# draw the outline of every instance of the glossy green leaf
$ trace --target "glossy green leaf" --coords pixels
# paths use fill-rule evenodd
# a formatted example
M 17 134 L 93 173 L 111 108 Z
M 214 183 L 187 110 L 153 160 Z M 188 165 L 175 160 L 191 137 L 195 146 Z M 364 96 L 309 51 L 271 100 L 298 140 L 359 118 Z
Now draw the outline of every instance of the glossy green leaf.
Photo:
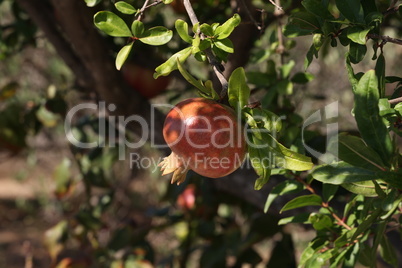
M 336 0 L 336 5 L 339 10 L 343 16 L 347 19 L 352 22 L 358 22 L 363 23 L 364 21 L 364 16 L 363 9 L 360 3 L 360 1 L 340 0 Z
M 287 194 L 297 193 L 303 190 L 304 188 L 302 184 L 300 182 L 292 180 L 286 180 L 275 186 L 271 191 L 268 196 L 264 206 L 264 213 L 266 213 L 269 209 L 271 205 L 277 197 Z
M 192 76 L 182 65 L 179 60 L 178 58 L 177 60 L 177 65 L 178 69 L 182 75 L 186 80 L 187 81 L 201 91 L 201 92 L 208 93 L 208 91 L 204 85 L 199 81 Z
M 120 17 L 113 13 L 108 11 L 99 11 L 101 12 L 97 12 L 94 16 L 94 23 L 97 28 L 101 30 L 105 33 L 111 36 L 118 37 L 130 37 L 133 35 L 132 34 L 126 23 Z
M 378 208 L 373 211 L 358 225 L 356 230 L 351 238 L 351 241 L 354 241 L 355 239 L 369 228 L 370 228 L 374 221 L 376 221 L 378 217 L 381 213 L 382 212 L 381 208 Z
M 267 157 L 267 153 L 266 151 L 261 149 L 254 146 L 248 146 L 248 151 L 251 164 L 257 175 L 259 176 L 256 181 L 254 186 L 255 190 L 260 190 L 268 181 L 270 177 L 271 173 L 271 167 L 272 165 Z M 262 145 L 263 141 L 259 139 L 255 135 L 251 135 L 251 139 L 254 145 Z
M 287 25 L 285 25 L 283 32 L 285 36 L 290 37 L 294 37 L 306 35 L 309 35 L 315 32 L 318 32 L 320 28 L 320 23 L 317 18 L 313 14 L 306 12 L 298 12 L 294 14 L 293 14 L 289 17 L 289 21 Z
M 165 4 L 169 4 L 173 2 L 175 0 L 163 0 L 161 1 Z
M 158 26 L 154 27 L 144 31 L 144 32 L 139 39 L 142 42 L 146 44 L 157 46 L 162 45 L 168 43 L 171 39 L 173 35 L 172 31 L 162 26 Z
M 311 215 L 310 213 L 309 221 L 313 226 L 314 229 L 319 231 L 320 230 L 328 229 L 332 227 L 333 223 L 332 219 L 327 215 L 323 214 L 313 213 Z
M 366 145 L 361 138 L 354 136 L 344 134 L 340 134 L 333 142 L 331 140 L 328 151 L 335 154 L 338 153 L 338 158 L 345 162 L 357 167 L 359 167 L 375 171 L 384 170 L 386 169 L 386 167 L 378 154 L 371 148 Z
M 259 108 L 261 107 L 254 108 L 244 107 L 242 110 L 244 116 L 246 116 L 246 123 L 252 128 L 258 129 L 259 128 L 264 128 L 270 132 L 278 132 L 281 130 L 282 126 L 282 122 L 280 117 L 273 113 L 265 109 Z
M 366 55 L 367 49 L 366 45 L 356 44 L 358 43 L 352 42 L 351 42 L 349 46 L 349 55 L 351 63 L 356 64 L 362 61 L 365 55 Z
M 317 0 L 303 0 L 302 3 L 303 7 L 309 12 L 319 17 L 327 19 L 334 19 L 334 17 L 332 15 L 328 10 L 328 2 L 325 3 L 325 1 Z
M 350 192 L 355 194 L 364 196 L 369 197 L 374 197 L 378 196 L 378 194 L 375 188 L 375 183 L 374 185 L 373 181 L 359 181 L 361 182 L 345 183 L 341 184 L 342 187 Z
M 363 28 L 359 26 L 352 26 L 354 27 L 349 27 L 347 31 L 347 37 L 354 42 L 358 44 L 365 45 L 366 43 L 366 37 L 372 28 L 373 27 L 367 28 Z
M 83 0 L 85 1 L 87 6 L 89 7 L 93 7 L 100 3 L 102 0 Z
M 287 148 L 281 144 L 272 136 L 268 133 L 261 133 L 267 150 L 271 153 L 271 158 L 273 158 L 275 165 L 281 168 L 298 171 L 302 171 L 309 170 L 313 167 L 313 163 L 311 162 L 311 158 L 295 152 Z
M 331 184 L 323 183 L 322 188 L 322 196 L 324 201 L 326 202 L 330 202 L 333 198 L 338 190 L 339 187 L 340 186 Z
M 402 185 L 401 174 L 395 172 L 385 171 L 373 171 L 357 167 L 352 166 L 344 162 L 339 162 L 335 165 L 325 165 L 319 166 L 314 169 L 312 173 L 313 178 L 321 182 L 339 185 L 346 183 L 355 183 L 359 182 L 377 180 L 381 180 L 388 183 L 392 186 L 397 188 L 402 189 Z
M 116 9 L 124 14 L 128 14 L 129 15 L 134 14 L 137 10 L 130 4 L 124 1 L 118 1 L 120 2 L 116 2 L 115 5 Z
M 228 97 L 229 103 L 236 111 L 239 110 L 248 104 L 248 100 L 250 95 L 250 90 L 247 84 L 244 70 L 241 66 L 233 71 L 229 79 L 228 84 Z
M 131 30 L 134 36 L 138 38 L 142 36 L 144 32 L 144 25 L 141 21 L 137 20 L 134 20 L 131 26 Z
M 359 80 L 357 79 L 352 66 L 351 65 L 350 55 L 348 53 L 346 56 L 346 68 L 348 75 L 349 82 L 351 83 L 353 91 L 355 92 L 357 85 Z
M 208 37 L 212 37 L 214 36 L 214 32 L 212 27 L 211 26 L 211 25 L 205 23 L 201 25 L 200 26 L 200 31 L 205 35 Z
M 305 195 L 297 197 L 286 203 L 282 208 L 280 212 L 281 214 L 284 210 L 285 211 L 297 208 L 309 206 L 321 206 L 322 204 L 322 200 L 320 196 L 315 194 L 310 194 L 312 195 Z
M 385 165 L 389 165 L 391 156 L 393 151 L 393 145 L 389 133 L 380 116 L 378 106 L 379 98 L 378 81 L 374 70 L 370 70 L 360 79 L 356 87 L 355 96 L 355 107 L 354 109 L 356 121 L 362 137 L 367 145 L 376 151 L 381 157 Z
M 382 53 L 378 56 L 375 68 L 375 72 L 378 79 L 378 86 L 381 98 L 385 97 L 385 83 L 386 85 L 385 70 L 386 64 L 384 55 Z
M 193 39 L 188 33 L 188 24 L 184 20 L 178 19 L 177 21 L 176 19 L 175 26 L 176 30 L 183 41 L 187 42 L 187 43 L 191 44 L 193 43 Z
M 120 70 L 124 63 L 128 57 L 131 51 L 133 46 L 133 42 L 128 43 L 130 44 L 124 46 L 118 53 L 115 61 L 115 65 L 117 70 Z
M 236 27 L 240 24 L 241 20 L 240 16 L 238 14 L 234 14 L 233 16 L 224 23 L 222 25 L 218 26 L 214 32 L 214 34 L 218 40 L 226 39 L 232 33 L 235 28 Z
M 191 47 L 187 47 L 171 56 L 167 61 L 160 65 L 155 69 L 156 73 L 154 74 L 154 78 L 158 78 L 160 76 L 166 76 L 170 74 L 170 73 L 178 68 L 177 65 L 177 61 L 178 59 L 181 63 L 185 61 L 191 54 Z
M 398 265 L 398 259 L 396 253 L 395 248 L 390 242 L 387 236 L 385 235 L 383 235 L 383 237 L 380 243 L 380 255 L 385 262 L 386 260 L 386 262 L 394 267 L 397 267 Z
M 218 48 L 224 51 L 229 53 L 233 53 L 234 51 L 234 46 L 231 40 L 227 38 L 225 39 L 217 40 L 212 43 Z
M 311 45 L 309 50 L 306 55 L 306 57 L 304 63 L 304 68 L 305 70 L 309 67 L 312 62 L 314 58 L 318 58 L 318 51 L 314 45 L 315 44 Z
M 306 224 L 310 222 L 308 221 L 310 213 L 306 212 L 304 213 L 300 213 L 294 216 L 286 217 L 288 218 L 283 218 L 279 220 L 278 225 L 284 225 L 290 223 L 301 223 Z

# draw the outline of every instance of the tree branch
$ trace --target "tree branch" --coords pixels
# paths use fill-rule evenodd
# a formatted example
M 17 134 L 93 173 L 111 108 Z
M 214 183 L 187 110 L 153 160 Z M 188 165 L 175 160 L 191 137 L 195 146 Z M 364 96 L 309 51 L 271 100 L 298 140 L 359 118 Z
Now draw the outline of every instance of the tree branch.
M 215 56 L 210 49 L 206 49 L 205 52 L 209 62 L 212 66 L 214 73 L 220 82 L 221 86 L 220 97 L 222 99 L 224 99 L 227 93 L 228 86 L 228 82 L 224 74 L 223 73 L 223 67 L 221 63 Z M 183 3 L 187 13 L 193 26 L 200 23 L 189 0 L 183 0 Z M 203 40 L 205 37 L 202 33 L 201 35 L 198 29 L 198 33 Z
M 387 42 L 394 43 L 400 45 L 402 45 L 402 40 L 400 39 L 393 38 L 388 36 L 384 36 L 371 33 L 372 34 L 367 34 L 367 38 L 374 39 L 379 39 L 383 41 L 383 42 Z

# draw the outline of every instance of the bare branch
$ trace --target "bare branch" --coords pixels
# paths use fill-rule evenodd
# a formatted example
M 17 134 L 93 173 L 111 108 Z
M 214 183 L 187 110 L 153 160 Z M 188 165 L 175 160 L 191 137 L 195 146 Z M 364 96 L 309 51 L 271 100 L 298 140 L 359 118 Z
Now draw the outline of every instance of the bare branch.
M 398 97 L 398 98 L 388 100 L 389 103 L 392 104 L 396 104 L 402 102 L 402 97 Z
M 367 38 L 372 39 L 379 39 L 383 41 L 384 42 L 394 43 L 395 44 L 402 45 L 402 40 L 400 39 L 393 38 L 388 36 L 384 36 L 371 33 L 367 35 Z
M 205 52 L 209 62 L 212 66 L 215 74 L 218 79 L 219 80 L 222 87 L 220 94 L 220 99 L 224 99 L 227 93 L 228 86 L 228 82 L 226 78 L 223 73 L 223 67 L 221 63 L 215 56 L 209 48 Z M 195 25 L 199 23 L 199 21 L 189 0 L 183 0 L 183 3 L 187 13 L 190 19 L 192 24 Z M 202 39 L 206 38 L 202 34 L 200 35 L 201 39 Z

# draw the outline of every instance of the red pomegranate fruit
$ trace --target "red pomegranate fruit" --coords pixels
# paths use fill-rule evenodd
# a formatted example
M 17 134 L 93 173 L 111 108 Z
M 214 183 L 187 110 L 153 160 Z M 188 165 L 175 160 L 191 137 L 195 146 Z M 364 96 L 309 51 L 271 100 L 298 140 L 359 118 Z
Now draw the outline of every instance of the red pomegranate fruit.
M 184 181 L 188 170 L 192 170 L 201 175 L 211 178 L 218 178 L 228 175 L 241 166 L 246 154 L 246 144 L 243 131 L 242 126 L 233 109 L 215 101 L 203 98 L 190 98 L 179 103 L 167 114 L 164 125 L 163 132 L 164 139 L 173 152 L 159 164 L 164 175 L 168 174 L 173 172 L 172 183 L 176 182 L 179 184 Z

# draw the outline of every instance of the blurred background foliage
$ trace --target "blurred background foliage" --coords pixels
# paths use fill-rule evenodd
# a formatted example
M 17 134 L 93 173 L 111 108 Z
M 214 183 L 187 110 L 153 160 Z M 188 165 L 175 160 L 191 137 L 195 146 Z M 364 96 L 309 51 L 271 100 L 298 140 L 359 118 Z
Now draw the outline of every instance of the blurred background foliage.
M 211 182 L 192 173 L 186 183 L 179 186 L 170 186 L 167 178 L 162 178 L 152 162 L 147 170 L 130 166 L 129 161 L 119 161 L 116 148 L 109 146 L 87 150 L 75 148 L 65 139 L 64 118 L 69 108 L 84 101 L 96 102 L 101 98 L 96 93 L 85 90 L 44 34 L 32 21 L 29 15 L 14 0 L 1 0 L 0 5 L 0 259 L 0 267 L 224 267 L 296 267 L 301 253 L 316 233 L 311 229 L 297 224 L 277 225 L 280 218 L 278 212 L 285 201 L 275 203 L 267 214 L 263 213 L 262 208 L 213 187 Z M 343 59 L 346 48 L 330 49 L 330 43 L 323 44 L 319 59 L 312 62 L 306 75 L 303 68 L 304 58 L 311 38 L 285 39 L 283 53 L 278 53 L 277 19 L 274 15 L 274 6 L 268 1 L 252 1 L 266 27 L 256 38 L 247 61 L 247 75 L 252 91 L 252 98 L 279 115 L 286 115 L 280 139 L 282 143 L 296 150 L 302 150 L 299 133 L 303 118 L 330 102 L 338 100 L 340 104 L 339 119 L 341 130 L 356 131 L 356 125 L 350 113 L 353 106 L 353 97 L 347 77 Z M 129 60 L 142 66 L 145 75 L 164 59 L 185 46 L 175 34 L 173 40 L 166 45 L 156 48 L 137 43 Z M 223 22 L 234 13 L 235 1 L 195 0 L 193 6 L 201 22 Z M 160 4 L 147 10 L 144 22 L 147 27 L 160 24 L 172 29 L 176 18 L 188 19 L 184 9 L 178 0 L 169 5 Z M 172 103 L 182 98 L 196 95 L 194 90 L 173 72 L 166 89 L 160 84 L 150 84 L 160 91 L 148 101 L 154 103 Z M 106 138 L 99 133 L 99 120 L 93 113 L 81 113 L 75 123 L 73 133 L 83 141 L 95 141 Z M 387 62 L 387 75 L 400 75 L 402 48 L 393 45 L 385 54 Z M 398 37 L 402 29 L 399 14 L 394 14 L 384 24 L 386 35 Z M 310 141 L 318 150 L 323 144 L 323 124 L 310 127 Z M 204 80 L 210 76 L 207 65 L 190 60 L 192 74 Z M 281 1 L 286 14 L 279 18 L 282 24 L 287 22 L 287 15 L 301 9 L 299 1 Z M 138 151 L 128 150 L 127 154 L 132 153 L 157 160 L 163 155 L 149 145 Z M 103 53 L 116 53 L 127 40 L 102 36 L 110 50 Z M 65 15 L 52 10 L 52 3 L 42 0 L 55 24 Z M 355 71 L 373 68 L 372 55 L 367 55 Z M 113 2 L 105 0 L 91 10 L 114 10 Z M 343 193 L 335 200 L 341 204 L 348 200 L 348 193 Z M 377 1 L 385 9 L 390 6 L 390 1 Z M 251 170 L 245 180 L 254 181 L 255 175 Z M 127 1 L 139 8 L 137 1 Z

